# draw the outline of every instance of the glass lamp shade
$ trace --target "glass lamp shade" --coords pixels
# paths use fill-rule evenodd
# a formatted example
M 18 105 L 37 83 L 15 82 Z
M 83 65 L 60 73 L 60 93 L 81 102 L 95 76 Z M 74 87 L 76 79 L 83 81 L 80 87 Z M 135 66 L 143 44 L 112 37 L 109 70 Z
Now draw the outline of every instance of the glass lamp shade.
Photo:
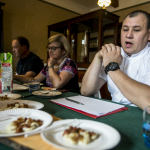
M 111 4 L 111 0 L 98 0 L 97 4 L 101 7 L 107 7 Z

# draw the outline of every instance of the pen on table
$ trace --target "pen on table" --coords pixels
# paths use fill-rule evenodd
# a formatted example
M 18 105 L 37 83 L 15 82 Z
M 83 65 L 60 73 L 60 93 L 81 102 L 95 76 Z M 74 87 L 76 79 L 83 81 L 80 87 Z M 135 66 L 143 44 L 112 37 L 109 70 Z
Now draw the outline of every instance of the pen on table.
M 85 105 L 82 103 L 68 98 L 64 98 L 67 100 L 78 104 Z

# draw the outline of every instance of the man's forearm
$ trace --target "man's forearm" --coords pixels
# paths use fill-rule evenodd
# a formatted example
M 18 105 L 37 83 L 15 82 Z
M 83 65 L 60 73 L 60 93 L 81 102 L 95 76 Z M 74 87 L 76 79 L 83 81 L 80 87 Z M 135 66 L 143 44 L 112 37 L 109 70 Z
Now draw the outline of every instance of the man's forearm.
M 150 86 L 143 84 L 132 79 L 120 70 L 116 70 L 118 71 L 109 71 L 108 74 L 113 81 L 116 85 L 118 88 L 126 98 L 134 104 L 142 109 L 147 106 L 150 105 Z
M 81 92 L 83 96 L 84 95 L 88 96 L 94 94 L 98 91 L 100 87 L 98 86 L 100 86 L 99 83 L 99 75 L 100 69 L 102 66 L 102 59 L 99 59 L 97 55 L 95 55 L 94 59 L 86 72 L 82 80 Z M 103 82 L 102 84 L 104 84 Z
M 34 79 L 32 77 L 28 77 L 25 75 L 13 75 L 13 80 L 16 80 L 20 82 L 26 83 L 30 80 L 28 79 Z

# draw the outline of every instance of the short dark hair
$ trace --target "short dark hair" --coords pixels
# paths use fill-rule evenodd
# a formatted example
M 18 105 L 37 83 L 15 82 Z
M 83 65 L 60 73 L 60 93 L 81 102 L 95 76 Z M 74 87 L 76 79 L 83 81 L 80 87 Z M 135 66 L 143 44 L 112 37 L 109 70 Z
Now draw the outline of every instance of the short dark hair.
M 140 14 L 142 14 L 146 17 L 147 21 L 147 29 L 150 29 L 150 14 L 149 14 L 146 12 L 141 10 L 137 10 L 135 11 L 134 11 L 130 13 L 126 16 L 124 20 L 128 17 L 130 17 L 130 18 L 138 16 Z
M 14 37 L 13 40 L 17 40 L 20 44 L 22 46 L 24 46 L 25 45 L 29 51 L 29 49 L 30 45 L 28 40 L 27 39 L 27 38 L 20 36 L 16 36 L 18 37 Z

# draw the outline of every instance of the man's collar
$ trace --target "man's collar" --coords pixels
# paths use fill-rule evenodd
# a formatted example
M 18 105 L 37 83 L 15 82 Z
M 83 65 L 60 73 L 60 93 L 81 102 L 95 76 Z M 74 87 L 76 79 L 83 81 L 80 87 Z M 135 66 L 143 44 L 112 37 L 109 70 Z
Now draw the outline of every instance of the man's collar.
M 31 51 L 26 57 L 22 58 L 20 58 L 20 60 L 22 63 L 28 59 L 28 58 L 31 54 Z
M 31 52 L 28 50 L 27 49 L 23 55 L 24 56 L 19 59 L 23 59 L 27 57 L 28 57 Z

